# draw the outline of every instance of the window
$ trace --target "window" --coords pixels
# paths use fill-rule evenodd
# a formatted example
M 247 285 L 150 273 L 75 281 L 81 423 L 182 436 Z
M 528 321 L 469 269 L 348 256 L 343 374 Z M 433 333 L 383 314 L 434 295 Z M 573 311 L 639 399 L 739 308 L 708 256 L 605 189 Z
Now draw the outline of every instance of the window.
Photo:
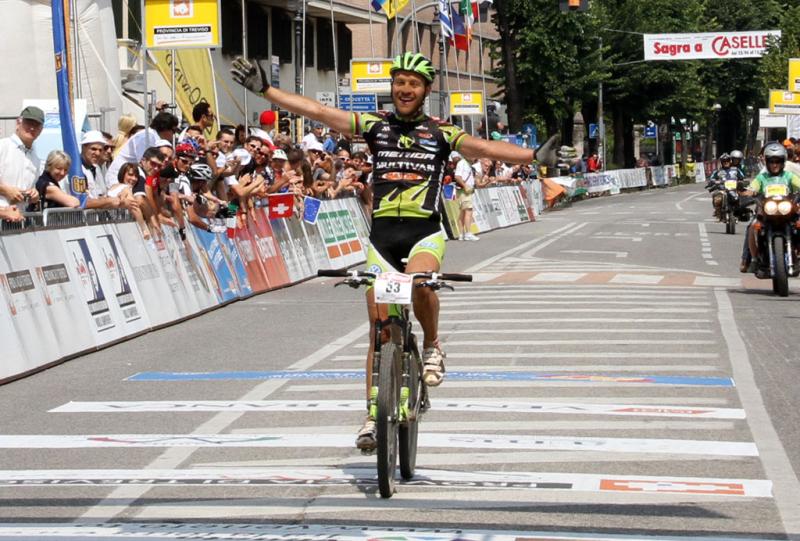
M 221 3 L 222 54 L 234 56 L 242 54 L 242 33 L 243 31 L 241 5 L 239 1 L 229 1 Z
M 261 6 L 251 2 L 247 2 L 247 36 L 248 56 L 252 58 L 265 59 L 269 58 L 269 30 L 267 14 Z
M 332 35 L 332 27 L 330 21 L 323 19 L 318 19 L 317 24 L 318 65 L 319 70 L 334 70 L 333 38 Z
M 343 23 L 337 23 L 336 27 L 337 45 L 338 66 L 340 74 L 348 73 L 350 68 L 350 62 L 352 58 L 352 31 Z
M 294 26 L 288 13 L 282 9 L 272 8 L 271 16 L 272 42 L 272 54 L 279 57 L 282 64 L 292 63 L 292 43 Z
M 310 18 L 307 18 L 305 32 L 305 49 L 306 47 L 305 59 L 306 67 L 315 67 L 315 59 L 314 38 L 315 32 L 314 30 L 315 26 L 314 19 Z
M 140 29 L 141 21 L 141 7 L 140 2 L 129 0 L 112 0 L 112 9 L 114 16 L 116 35 L 118 39 L 131 39 L 140 42 L 142 38 Z M 127 35 L 125 35 L 125 29 L 127 25 Z

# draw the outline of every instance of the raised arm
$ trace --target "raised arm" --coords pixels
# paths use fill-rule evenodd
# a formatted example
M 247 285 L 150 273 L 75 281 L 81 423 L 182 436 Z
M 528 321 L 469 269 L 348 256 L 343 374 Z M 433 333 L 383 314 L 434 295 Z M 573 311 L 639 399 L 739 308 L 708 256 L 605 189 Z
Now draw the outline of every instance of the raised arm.
M 256 94 L 261 96 L 285 110 L 323 123 L 337 131 L 346 135 L 353 135 L 353 130 L 351 123 L 352 113 L 342 110 L 325 106 L 315 100 L 277 88 L 271 87 L 263 69 L 257 62 L 251 62 L 241 57 L 237 57 L 234 61 L 231 73 L 234 80 Z
M 458 149 L 461 154 L 471 159 L 488 158 L 493 160 L 518 164 L 528 164 L 532 163 L 536 155 L 536 151 L 518 146 L 502 141 L 489 141 L 484 139 L 466 135 L 463 139 Z

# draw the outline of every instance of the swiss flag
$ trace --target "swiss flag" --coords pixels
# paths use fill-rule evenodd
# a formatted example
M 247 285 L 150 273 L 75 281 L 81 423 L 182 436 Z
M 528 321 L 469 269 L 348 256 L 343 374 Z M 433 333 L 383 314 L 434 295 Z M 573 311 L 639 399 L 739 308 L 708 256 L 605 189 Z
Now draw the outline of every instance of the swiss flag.
M 269 195 L 268 200 L 269 201 L 268 214 L 269 219 L 288 218 L 292 216 L 294 204 L 294 195 L 291 193 L 287 193 L 283 194 L 273 194 Z

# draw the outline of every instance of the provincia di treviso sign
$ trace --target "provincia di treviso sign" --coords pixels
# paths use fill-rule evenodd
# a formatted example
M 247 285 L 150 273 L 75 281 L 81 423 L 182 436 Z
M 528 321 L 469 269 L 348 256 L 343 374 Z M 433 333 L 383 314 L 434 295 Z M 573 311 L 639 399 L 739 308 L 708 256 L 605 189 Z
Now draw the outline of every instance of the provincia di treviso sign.
M 644 61 L 688 60 L 717 59 L 717 60 L 751 58 L 761 57 L 773 41 L 780 40 L 781 30 L 766 30 L 764 31 L 729 32 L 654 34 L 644 34 Z

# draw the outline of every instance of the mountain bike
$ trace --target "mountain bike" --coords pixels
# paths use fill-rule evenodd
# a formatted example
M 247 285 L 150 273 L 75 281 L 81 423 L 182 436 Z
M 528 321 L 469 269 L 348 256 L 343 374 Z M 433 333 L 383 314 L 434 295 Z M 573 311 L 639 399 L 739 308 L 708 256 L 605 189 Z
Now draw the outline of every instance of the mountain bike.
M 415 471 L 419 420 L 430 407 L 427 389 L 423 377 L 422 362 L 416 337 L 412 331 L 409 306 L 414 288 L 429 287 L 435 291 L 454 288 L 444 281 L 472 281 L 472 275 L 430 272 L 407 274 L 393 272 L 379 274 L 354 270 L 318 270 L 319 277 L 340 277 L 345 279 L 334 286 L 346 285 L 356 289 L 362 286 L 373 286 L 376 303 L 389 305 L 389 320 L 376 322 L 373 356 L 372 377 L 368 404 L 369 414 L 376 420 L 377 468 L 379 492 L 383 498 L 390 498 L 395 490 L 395 472 L 399 456 L 400 474 L 405 481 L 413 478 Z M 380 339 L 388 333 L 388 340 Z

